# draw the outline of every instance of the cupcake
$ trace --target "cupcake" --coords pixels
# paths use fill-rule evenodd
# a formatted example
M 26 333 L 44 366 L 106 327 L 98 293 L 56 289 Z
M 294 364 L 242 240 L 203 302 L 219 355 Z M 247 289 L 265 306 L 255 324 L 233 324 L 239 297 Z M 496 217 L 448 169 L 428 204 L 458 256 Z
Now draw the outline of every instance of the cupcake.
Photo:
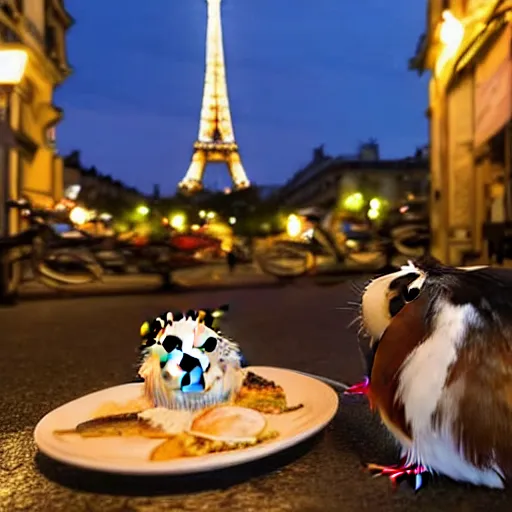
M 157 407 L 164 407 L 172 409 L 196 410 L 230 401 L 241 387 L 243 377 L 241 369 L 243 357 L 237 344 L 225 339 L 215 327 L 215 320 L 222 314 L 222 310 L 193 310 L 186 313 L 167 313 L 144 323 L 141 329 L 143 361 L 138 374 L 144 379 L 144 395 Z

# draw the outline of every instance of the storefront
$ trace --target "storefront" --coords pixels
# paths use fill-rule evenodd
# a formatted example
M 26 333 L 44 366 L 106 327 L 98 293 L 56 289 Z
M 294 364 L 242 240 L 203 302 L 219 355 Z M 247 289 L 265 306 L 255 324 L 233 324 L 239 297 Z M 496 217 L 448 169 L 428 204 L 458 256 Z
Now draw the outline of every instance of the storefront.
M 452 1 L 452 10 L 442 10 L 442 3 L 431 0 L 429 7 L 429 24 L 425 42 L 416 58 L 416 68 L 432 71 L 429 90 L 429 105 L 431 152 L 431 210 L 432 254 L 443 262 L 455 265 L 471 261 L 487 262 L 489 254 L 489 233 L 505 229 L 505 220 L 512 219 L 510 204 L 510 150 L 512 143 L 510 132 L 512 81 L 510 13 L 512 9 L 512 1 Z M 490 221 L 493 225 L 491 230 L 488 225 Z

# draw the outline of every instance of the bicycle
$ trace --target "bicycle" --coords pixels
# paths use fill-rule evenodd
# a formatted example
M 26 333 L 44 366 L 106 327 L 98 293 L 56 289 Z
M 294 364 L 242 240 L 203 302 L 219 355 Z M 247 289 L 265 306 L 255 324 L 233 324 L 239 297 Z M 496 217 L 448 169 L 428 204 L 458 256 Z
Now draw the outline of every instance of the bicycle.
M 9 201 L 6 205 L 8 209 L 17 209 L 22 217 L 28 222 L 28 228 L 21 232 L 7 237 L 0 238 L 0 303 L 9 304 L 16 302 L 19 286 L 23 279 L 24 268 L 23 263 L 28 261 L 34 279 L 49 287 L 59 289 L 67 286 L 88 284 L 102 279 L 103 271 L 101 267 L 91 255 L 70 252 L 63 247 L 59 247 L 61 238 L 48 221 L 56 213 L 45 210 L 34 209 L 27 199 Z M 64 266 L 60 260 L 64 257 L 78 270 L 68 271 L 61 271 Z

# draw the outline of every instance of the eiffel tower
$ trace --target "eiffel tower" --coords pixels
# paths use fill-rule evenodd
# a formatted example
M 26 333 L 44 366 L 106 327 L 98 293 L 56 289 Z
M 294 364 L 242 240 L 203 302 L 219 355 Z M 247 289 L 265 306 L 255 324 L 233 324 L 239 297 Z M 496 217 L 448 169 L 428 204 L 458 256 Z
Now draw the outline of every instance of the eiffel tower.
M 194 145 L 192 160 L 184 179 L 179 183 L 179 188 L 184 192 L 193 193 L 203 189 L 203 179 L 206 166 L 211 162 L 224 162 L 227 166 L 235 188 L 240 189 L 248 188 L 250 184 L 242 164 L 237 144 L 234 135 L 228 98 L 222 34 L 221 11 L 221 0 L 206 0 L 208 10 L 206 48 L 206 63 L 203 96 L 198 138 Z

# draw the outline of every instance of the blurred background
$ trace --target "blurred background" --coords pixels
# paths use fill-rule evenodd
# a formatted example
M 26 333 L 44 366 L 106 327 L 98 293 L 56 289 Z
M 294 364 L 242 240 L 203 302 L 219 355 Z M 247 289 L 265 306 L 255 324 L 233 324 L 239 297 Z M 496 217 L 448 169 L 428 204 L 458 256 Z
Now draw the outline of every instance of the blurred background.
M 0 212 L 1 296 L 13 297 L 24 281 L 35 280 L 48 287 L 94 282 L 106 275 L 156 274 L 165 286 L 174 285 L 177 274 L 219 281 L 224 274 L 292 279 L 305 275 L 379 272 L 429 254 L 448 264 L 506 264 L 512 252 L 509 241 L 511 133 L 510 2 L 494 0 L 397 0 L 392 7 L 378 0 L 353 2 L 278 0 L 153 0 L 147 3 L 128 0 L 1 0 L 0 5 Z

